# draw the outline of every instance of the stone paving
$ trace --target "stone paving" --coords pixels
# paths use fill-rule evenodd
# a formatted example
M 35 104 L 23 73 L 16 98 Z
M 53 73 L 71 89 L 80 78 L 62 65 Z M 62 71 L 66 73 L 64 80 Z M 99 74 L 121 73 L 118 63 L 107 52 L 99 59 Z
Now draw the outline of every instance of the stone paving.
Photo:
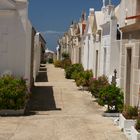
M 33 91 L 33 95 L 29 103 L 27 112 L 26 116 L 14 117 L 0 117 L 0 140 L 126 140 L 126 138 L 119 128 L 113 124 L 113 122 L 110 118 L 102 117 L 103 108 L 98 105 L 95 101 L 95 99 L 91 97 L 91 94 L 85 91 L 78 90 L 73 80 L 68 80 L 64 78 L 64 70 L 56 68 L 52 65 L 47 65 L 47 76 L 45 72 L 41 71 L 39 72 L 43 75 L 42 77 L 46 76 L 46 82 L 43 78 L 43 81 L 37 80 L 41 82 L 36 82 Z

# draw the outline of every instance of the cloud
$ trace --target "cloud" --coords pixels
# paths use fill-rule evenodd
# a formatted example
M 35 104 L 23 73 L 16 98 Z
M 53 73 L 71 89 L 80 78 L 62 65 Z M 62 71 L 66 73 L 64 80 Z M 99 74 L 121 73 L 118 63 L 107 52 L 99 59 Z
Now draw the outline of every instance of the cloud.
M 57 31 L 49 30 L 48 31 L 44 31 L 41 33 L 46 34 L 63 34 L 64 32 Z

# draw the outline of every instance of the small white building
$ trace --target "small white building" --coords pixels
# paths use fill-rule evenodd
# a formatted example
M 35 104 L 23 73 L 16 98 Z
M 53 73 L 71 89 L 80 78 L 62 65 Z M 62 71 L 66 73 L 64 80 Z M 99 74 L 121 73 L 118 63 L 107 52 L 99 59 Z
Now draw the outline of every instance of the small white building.
M 101 52 L 101 41 L 102 29 L 100 25 L 103 23 L 103 12 L 101 11 L 95 11 L 95 18 L 94 29 L 95 27 L 94 32 L 94 38 L 93 42 L 94 40 L 93 55 L 93 69 L 94 77 L 98 78 L 98 77 L 102 75 L 101 72 L 100 66 L 101 62 L 100 63 L 101 59 L 100 60 Z
M 100 75 L 104 75 L 103 74 L 109 77 L 109 81 L 111 82 L 112 80 L 112 76 L 114 75 L 114 71 L 116 68 L 117 72 L 117 84 L 120 85 L 119 79 L 120 75 L 120 70 L 119 72 L 120 64 L 120 33 L 118 29 L 117 20 L 117 18 L 115 14 L 115 7 L 109 3 L 108 5 L 104 5 L 102 9 L 103 11 L 104 16 L 103 18 L 103 22 L 101 26 L 102 28 L 101 48 L 100 62 Z
M 80 36 L 80 28 L 78 23 L 72 23 L 70 27 L 70 41 L 69 41 L 71 49 L 70 50 L 70 55 L 72 64 L 79 63 L 80 61 L 79 62 L 80 58 L 79 60 L 80 54 L 80 50 L 79 52 L 80 48 L 79 42 Z
M 27 79 L 27 84 L 30 85 L 31 69 L 31 44 L 32 28 L 31 24 L 28 18 L 28 1 L 26 0 L 0 0 L 0 75 L 6 72 L 6 71 L 10 71 L 13 75 L 19 77 L 23 77 Z
M 87 21 L 86 17 L 86 13 L 87 12 L 83 11 L 81 17 L 81 21 L 79 23 L 80 35 L 79 48 L 79 60 L 80 64 L 82 64 L 83 66 L 84 62 L 84 57 L 85 59 L 84 54 L 84 41 L 85 39 L 84 34 L 86 30 Z
M 36 32 L 35 39 L 34 43 L 35 41 L 34 48 L 34 60 L 33 65 L 34 69 L 33 67 L 33 73 L 34 81 L 36 81 L 36 78 L 38 74 L 40 68 L 40 64 L 45 60 L 45 56 L 44 53 L 45 55 L 45 50 L 46 42 L 41 34 L 38 32 L 37 34 Z
M 60 39 L 59 37 L 58 44 L 58 45 L 56 49 L 57 51 L 57 60 L 62 60 L 63 58 L 62 56 L 64 52 L 65 53 L 69 54 L 70 57 L 71 55 L 71 46 L 69 42 L 70 42 L 70 32 L 68 32 L 64 33 L 64 34 Z
M 94 25 L 97 25 L 93 23 L 95 23 L 95 17 L 94 10 L 92 7 L 89 11 L 89 14 L 86 27 L 83 37 L 83 40 L 84 44 L 82 50 L 83 48 L 83 61 L 82 63 L 85 70 L 93 69 L 93 52 L 94 46 L 93 41 L 94 39 L 93 34 L 95 29 L 96 31 L 96 28 L 94 28 Z
M 140 0 L 121 0 L 120 7 L 120 11 L 119 16 L 120 14 L 119 20 L 120 28 L 122 32 L 122 37 L 120 53 L 121 51 L 121 63 L 120 67 L 121 75 L 121 88 L 123 89 L 124 93 L 124 100 L 125 104 L 135 106 L 137 106 L 139 101 L 140 91 Z
M 47 49 L 45 51 L 45 61 L 49 62 L 50 58 L 52 61 L 55 59 L 55 52 Z
M 94 10 L 92 7 L 89 11 L 89 14 L 87 22 L 86 29 L 83 36 L 84 44 L 82 48 L 83 48 L 83 58 L 82 60 L 84 68 L 86 71 L 87 69 L 90 70 L 90 68 L 93 72 L 95 78 L 96 77 L 100 76 L 100 58 L 101 42 L 101 36 L 102 28 L 99 26 L 102 24 L 103 18 L 103 12 L 101 11 L 94 11 Z

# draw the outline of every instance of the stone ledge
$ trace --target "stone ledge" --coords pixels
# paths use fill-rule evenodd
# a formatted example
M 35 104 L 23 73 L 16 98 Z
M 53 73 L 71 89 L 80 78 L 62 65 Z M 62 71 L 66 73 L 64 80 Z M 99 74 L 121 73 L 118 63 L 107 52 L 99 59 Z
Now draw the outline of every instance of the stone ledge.
M 24 115 L 25 111 L 25 109 L 16 110 L 4 109 L 2 110 L 0 110 L 0 116 L 13 116 L 11 115 L 15 116 Z
M 120 113 L 103 113 L 102 116 L 107 117 L 119 117 Z

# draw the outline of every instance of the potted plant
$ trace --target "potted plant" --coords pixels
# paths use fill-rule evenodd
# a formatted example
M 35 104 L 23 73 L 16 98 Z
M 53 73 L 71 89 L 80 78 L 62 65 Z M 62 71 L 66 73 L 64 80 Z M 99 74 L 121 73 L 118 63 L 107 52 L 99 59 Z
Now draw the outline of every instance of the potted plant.
M 108 86 L 107 86 L 103 88 L 99 91 L 99 95 L 98 102 L 100 105 L 107 105 L 107 109 L 106 112 L 120 112 L 121 109 L 123 105 L 123 94 L 120 88 L 119 88 L 114 85 L 110 85 Z
M 26 85 L 26 81 L 22 78 L 16 78 L 13 76 L 7 75 L 3 75 L 5 76 L 0 77 L 0 115 L 23 115 L 25 110 L 26 105 L 28 97 L 29 97 L 29 93 Z
M 126 131 L 124 130 L 130 130 L 131 128 L 132 125 L 133 127 L 136 123 L 136 119 L 138 116 L 138 109 L 135 105 L 135 107 L 130 106 L 126 106 L 125 104 L 122 114 L 120 114 L 119 119 L 119 126 L 122 130 Z
M 140 140 L 140 115 L 138 110 L 138 115 L 135 126 L 131 126 L 131 136 L 132 140 Z M 140 98 L 140 92 L 138 92 L 138 99 L 137 110 L 139 108 Z
M 132 140 L 140 140 L 140 118 L 138 118 L 136 122 L 135 127 L 133 126 L 131 126 L 131 136 Z
M 112 85 L 109 85 L 100 90 L 99 94 L 98 103 L 101 105 L 107 105 L 107 109 L 105 113 L 116 113 L 114 114 L 109 114 L 110 116 L 114 115 L 112 116 L 116 115 L 114 116 L 118 115 L 116 116 L 120 115 L 118 113 L 122 110 L 123 104 L 123 94 L 120 88 L 116 87 L 117 86 L 110 84 Z

